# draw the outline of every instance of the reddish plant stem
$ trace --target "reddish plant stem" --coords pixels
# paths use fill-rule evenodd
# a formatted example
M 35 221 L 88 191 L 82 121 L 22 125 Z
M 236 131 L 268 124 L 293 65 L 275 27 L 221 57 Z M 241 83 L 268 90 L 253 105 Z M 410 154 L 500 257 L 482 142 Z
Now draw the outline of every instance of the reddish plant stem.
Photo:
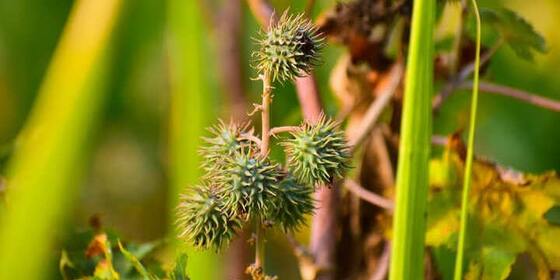
M 315 194 L 315 198 L 317 202 L 317 209 L 313 218 L 311 226 L 310 250 L 315 259 L 315 264 L 319 270 L 316 280 L 328 280 L 335 279 L 335 273 L 334 268 L 336 252 L 336 244 L 337 238 L 336 233 L 338 229 L 339 203 L 339 191 L 337 187 L 330 188 L 326 186 L 319 186 Z
M 347 178 L 344 184 L 346 188 L 357 196 L 373 205 L 386 209 L 392 212 L 394 207 L 394 202 L 382 196 L 368 190 L 363 187 L 355 181 Z
M 243 228 L 237 237 L 233 240 L 228 249 L 226 257 L 227 260 L 225 266 L 225 279 L 243 279 L 246 275 L 245 271 L 247 266 L 250 264 L 250 260 L 251 256 L 247 240 L 251 234 L 247 228 Z
M 393 166 L 392 162 L 385 138 L 382 132 L 382 128 L 376 126 L 372 133 L 371 140 L 373 149 L 377 155 L 378 161 L 379 178 L 381 183 L 383 187 L 387 189 L 394 188 L 395 184 L 395 178 Z
M 560 112 L 560 101 L 551 99 L 531 93 L 518 89 L 502 85 L 485 82 L 480 82 L 479 87 L 482 92 L 510 97 L 532 105 L 553 111 Z M 468 81 L 463 84 L 458 88 L 465 89 L 472 89 L 472 82 Z
M 207 19 L 213 21 L 217 28 L 216 39 L 222 43 L 217 47 L 220 65 L 219 70 L 222 91 L 228 103 L 228 108 L 235 121 L 241 122 L 247 119 L 247 100 L 245 92 L 244 75 L 241 51 L 241 45 L 240 38 L 243 38 L 243 0 L 229 0 L 223 2 L 219 7 L 219 15 Z M 251 261 L 250 247 L 246 241 L 250 235 L 248 228 L 242 229 L 237 237 L 233 239 L 226 253 L 225 271 L 226 279 L 243 279 L 245 276 L 245 269 Z M 252 135 L 247 135 L 247 137 L 256 142 L 260 147 L 260 139 Z M 215 10 L 214 7 L 206 7 L 206 15 L 211 15 L 210 11 Z M 206 0 L 202 4 L 209 5 Z
M 246 120 L 247 100 L 245 93 L 244 77 L 242 69 L 243 69 L 241 58 L 241 44 L 240 40 L 243 36 L 242 19 L 243 13 L 242 0 L 228 0 L 223 3 L 220 12 L 220 16 L 216 18 L 218 40 L 221 42 L 218 52 L 220 65 L 220 72 L 222 88 L 228 99 L 233 116 L 237 120 Z
M 272 7 L 264 0 L 247 0 L 250 9 L 255 17 L 259 22 L 260 25 L 264 27 L 268 27 L 272 18 L 274 12 L 273 11 Z
M 298 131 L 301 128 L 298 126 L 281 126 L 279 127 L 275 127 L 270 129 L 270 135 L 272 136 L 276 136 L 281 133 L 285 133 L 289 132 L 289 133 Z
M 437 95 L 433 97 L 432 102 L 432 108 L 437 111 L 443 103 L 454 91 L 458 87 L 473 73 L 474 69 L 474 61 L 463 67 L 459 73 L 445 84 L 442 89 Z M 482 66 L 489 62 L 492 57 L 503 44 L 503 40 L 500 40 L 491 48 L 480 56 L 480 65 Z
M 6 203 L 5 195 L 6 189 L 6 180 L 2 177 L 0 177 L 0 203 Z
M 311 223 L 310 250 L 315 258 L 315 265 L 320 269 L 316 279 L 321 280 L 329 280 L 335 277 L 334 269 L 336 250 L 338 219 L 339 191 L 337 187 L 319 186 L 315 194 L 315 198 L 317 202 L 317 209 Z M 296 84 L 297 94 L 304 118 L 307 122 L 314 123 L 321 117 L 322 109 L 318 92 L 313 75 L 296 79 Z
M 262 144 L 262 143 L 261 139 L 251 134 L 246 133 L 242 133 L 239 138 L 242 139 L 252 141 L 252 142 L 260 147 Z
M 322 113 L 322 108 L 320 100 L 320 96 L 318 92 L 314 76 L 312 75 L 296 78 L 295 83 L 298 97 L 301 107 L 303 115 L 305 120 L 313 123 L 317 121 L 320 117 Z
M 357 146 L 361 144 L 371 133 L 378 118 L 386 107 L 397 90 L 400 83 L 403 72 L 403 64 L 397 61 L 392 67 L 390 75 L 384 80 L 380 84 L 375 90 L 378 94 L 376 100 L 371 104 L 359 126 L 356 134 L 351 137 L 349 144 L 351 147 L 351 152 L 354 152 Z
M 386 279 L 388 272 L 389 268 L 389 264 L 391 252 L 391 245 L 390 241 L 386 241 L 386 243 L 379 261 L 378 267 L 374 274 L 371 276 L 370 280 L 381 280 Z

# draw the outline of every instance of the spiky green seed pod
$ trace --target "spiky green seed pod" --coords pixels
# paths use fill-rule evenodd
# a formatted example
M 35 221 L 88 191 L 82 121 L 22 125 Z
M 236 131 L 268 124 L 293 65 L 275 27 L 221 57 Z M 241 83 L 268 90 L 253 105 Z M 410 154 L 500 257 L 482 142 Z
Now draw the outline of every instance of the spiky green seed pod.
M 257 217 L 263 220 L 274 208 L 274 203 L 282 176 L 279 166 L 271 162 L 266 158 L 251 151 L 244 153 L 236 153 L 232 158 L 228 158 L 225 175 L 215 179 L 221 182 L 225 194 L 224 199 L 226 207 L 232 215 L 242 215 L 247 219 L 253 217 Z
M 235 153 L 240 152 L 245 149 L 250 149 L 254 148 L 254 143 L 243 137 L 246 134 L 252 134 L 252 130 L 248 128 L 249 124 L 244 124 L 240 125 L 232 122 L 225 124 L 222 120 L 218 124 L 208 129 L 212 136 L 203 138 L 206 143 L 199 151 L 203 158 L 203 167 L 207 172 L 209 176 L 213 176 L 215 173 L 223 170 L 223 166 L 225 162 L 224 158 L 232 157 Z
M 298 183 L 296 179 L 293 176 L 289 175 L 279 183 L 279 186 L 274 210 L 269 218 L 269 220 L 280 226 L 285 231 L 295 230 L 300 226 L 305 224 L 305 216 L 312 213 L 315 209 L 312 195 L 314 191 L 313 187 Z
M 336 178 L 340 178 L 349 167 L 350 152 L 343 133 L 339 128 L 337 123 L 323 116 L 316 124 L 304 123 L 300 129 L 291 133 L 293 137 L 283 142 L 288 159 L 288 167 L 291 173 L 301 182 L 312 185 L 320 183 L 330 183 Z
M 322 47 L 323 38 L 314 25 L 302 14 L 295 16 L 291 16 L 285 11 L 277 23 L 270 26 L 268 32 L 264 33 L 261 38 L 257 40 L 260 46 L 259 50 L 253 54 L 257 63 L 256 69 L 262 74 L 268 74 L 275 81 L 284 82 L 309 73 L 314 66 L 318 63 L 319 52 Z
M 229 215 L 225 210 L 221 193 L 218 187 L 203 185 L 190 190 L 182 196 L 177 209 L 177 223 L 180 232 L 178 236 L 184 238 L 198 248 L 205 249 L 212 247 L 219 249 L 230 241 L 237 231 L 241 226 L 241 221 L 238 217 Z

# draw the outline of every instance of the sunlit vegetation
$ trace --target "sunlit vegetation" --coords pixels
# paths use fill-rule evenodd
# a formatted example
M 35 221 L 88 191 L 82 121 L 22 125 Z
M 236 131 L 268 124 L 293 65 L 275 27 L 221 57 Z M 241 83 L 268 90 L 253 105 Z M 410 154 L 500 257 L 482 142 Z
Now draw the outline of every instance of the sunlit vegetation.
M 0 1 L 0 279 L 170 279 L 333 280 L 337 279 L 446 280 L 557 279 L 560 275 L 560 129 L 560 106 L 558 1 L 484 0 L 223 0 L 40 0 Z

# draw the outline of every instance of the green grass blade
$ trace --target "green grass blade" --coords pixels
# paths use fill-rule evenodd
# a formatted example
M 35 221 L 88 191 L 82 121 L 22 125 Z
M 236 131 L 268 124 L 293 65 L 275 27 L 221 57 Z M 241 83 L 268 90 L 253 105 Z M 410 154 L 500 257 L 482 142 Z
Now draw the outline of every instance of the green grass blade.
M 205 39 L 202 13 L 198 1 L 168 0 L 169 49 L 171 84 L 171 113 L 170 136 L 170 158 L 171 188 L 169 193 L 170 213 L 169 219 L 171 228 L 175 219 L 175 209 L 180 192 L 197 181 L 199 175 L 200 165 L 198 151 L 200 140 L 212 111 L 210 107 L 212 94 L 205 75 L 208 70 L 208 58 L 203 43 Z M 189 263 L 188 268 L 190 277 L 194 279 L 220 279 L 220 267 L 217 256 L 213 251 L 202 252 L 188 249 Z M 174 234 L 174 230 L 169 231 Z
M 85 160 L 88 141 L 101 109 L 105 92 L 102 88 L 107 65 L 105 51 L 122 2 L 118 0 L 82 0 L 76 2 L 39 92 L 38 98 L 28 121 L 19 137 L 15 153 L 9 169 L 9 180 L 8 207 L 2 218 L 0 233 L 0 279 L 46 279 L 45 274 L 52 258 L 58 256 L 51 251 L 56 232 L 61 228 L 63 219 L 76 195 L 79 186 L 78 177 Z
M 390 269 L 390 280 L 424 279 L 423 273 L 424 243 L 426 216 L 425 216 L 428 185 L 431 130 L 432 123 L 431 100 L 433 88 L 433 36 L 435 9 L 435 0 L 415 0 L 413 10 L 410 45 L 408 55 L 401 135 L 396 184 L 396 206 L 393 227 L 393 252 Z
M 465 244 L 468 215 L 468 199 L 470 194 L 472 175 L 473 156 L 476 120 L 478 98 L 480 55 L 481 33 L 481 20 L 476 0 L 471 0 L 474 12 L 476 17 L 476 47 L 473 84 L 471 102 L 471 107 L 466 161 L 464 176 L 462 197 L 461 216 L 461 225 L 459 233 L 459 237 L 454 277 L 455 280 L 461 280 L 463 275 L 463 268 Z

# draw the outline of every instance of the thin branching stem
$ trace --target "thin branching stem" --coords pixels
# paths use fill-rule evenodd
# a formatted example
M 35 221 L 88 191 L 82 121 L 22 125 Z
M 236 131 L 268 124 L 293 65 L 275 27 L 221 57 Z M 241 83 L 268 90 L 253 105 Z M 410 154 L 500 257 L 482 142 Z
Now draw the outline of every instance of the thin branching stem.
M 359 184 L 355 181 L 350 179 L 346 179 L 344 185 L 347 189 L 358 197 L 374 205 L 388 210 L 392 212 L 394 206 L 394 202 L 382 196 L 372 192 L 366 189 Z
M 369 107 L 359 127 L 358 131 L 353 138 L 349 140 L 349 145 L 352 152 L 365 140 L 372 130 L 379 117 L 393 96 L 397 89 L 402 77 L 403 67 L 401 62 L 398 62 L 393 65 L 388 81 L 374 102 Z
M 556 112 L 560 112 L 560 101 L 551 99 L 532 93 L 518 89 L 502 85 L 492 83 L 488 82 L 479 82 L 479 90 L 483 92 L 505 96 L 516 99 L 529 104 Z M 467 81 L 460 86 L 461 89 L 473 89 L 474 85 L 471 81 Z
M 473 88 L 472 93 L 470 118 L 466 162 L 463 185 L 461 215 L 461 225 L 459 233 L 459 237 L 454 277 L 455 280 L 461 280 L 463 277 L 463 269 L 464 253 L 468 215 L 468 197 L 469 199 L 472 177 L 473 154 L 476 120 L 478 97 L 479 76 L 480 56 L 481 28 L 481 20 L 476 0 L 471 0 L 476 20 L 476 48 L 474 70 Z
M 257 137 L 251 134 L 247 133 L 242 133 L 239 138 L 242 140 L 247 140 L 251 141 L 257 145 L 260 146 L 262 145 L 262 140 Z
M 503 45 L 505 40 L 501 39 L 483 54 L 479 54 L 478 63 L 480 69 L 480 65 L 486 65 L 490 60 Z M 455 86 L 459 85 L 471 75 L 475 72 L 476 64 L 476 57 L 474 61 L 464 66 L 462 70 L 459 73 L 457 77 Z
M 389 264 L 391 252 L 391 243 L 390 241 L 386 241 L 386 243 L 384 247 L 383 252 L 379 259 L 379 263 L 376 270 L 372 275 L 369 280 L 382 280 L 386 279 L 389 269 Z
M 286 237 L 295 257 L 297 258 L 301 276 L 302 276 L 302 279 L 315 279 L 316 275 L 318 274 L 319 268 L 315 262 L 314 255 L 310 252 L 308 248 L 302 244 L 295 238 L 291 232 L 286 233 Z
M 458 88 L 462 85 L 465 81 L 474 71 L 475 65 L 474 61 L 464 66 L 458 74 L 447 82 L 443 87 L 443 89 L 434 97 L 432 102 L 432 106 L 435 110 L 439 109 L 445 100 Z M 490 49 L 480 56 L 479 65 L 484 65 L 489 62 L 496 52 L 501 48 L 504 43 L 504 39 L 501 39 L 493 45 Z
M 270 135 L 275 136 L 276 136 L 281 133 L 288 133 L 295 132 L 301 129 L 297 126 L 281 126 L 279 127 L 275 127 L 270 130 Z
M 261 156 L 268 156 L 270 137 L 270 114 L 271 92 L 271 81 L 269 73 L 265 73 L 262 77 L 263 84 L 263 88 L 261 110 L 261 120 L 262 128 L 261 135 L 262 133 L 261 146 Z
M 262 127 L 261 132 L 261 143 L 260 150 L 261 156 L 265 157 L 268 156 L 269 151 L 270 133 L 271 135 L 270 126 L 270 105 L 272 97 L 272 90 L 270 74 L 265 72 L 262 76 L 263 88 L 261 108 L 261 123 Z M 255 252 L 255 267 L 260 268 L 264 270 L 265 257 L 264 228 L 260 220 L 258 218 L 256 223 Z

